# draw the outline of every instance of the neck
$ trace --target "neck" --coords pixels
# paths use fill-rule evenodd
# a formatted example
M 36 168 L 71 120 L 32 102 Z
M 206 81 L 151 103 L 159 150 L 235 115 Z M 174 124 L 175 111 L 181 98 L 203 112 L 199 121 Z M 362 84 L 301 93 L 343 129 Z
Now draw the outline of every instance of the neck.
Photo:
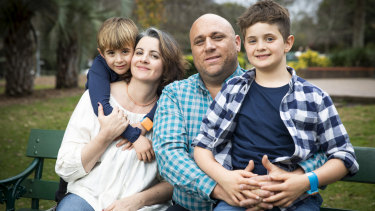
M 255 79 L 258 84 L 265 87 L 271 87 L 269 88 L 276 87 L 280 87 L 288 83 L 289 83 L 290 80 L 292 76 L 291 75 L 287 70 L 286 68 L 286 64 L 282 63 L 275 68 L 271 68 L 267 70 L 265 69 L 257 69 L 256 67 L 256 75 Z
M 153 84 L 141 82 L 136 80 L 132 78 L 127 87 L 127 94 L 128 94 L 131 101 L 135 101 L 136 106 L 137 105 L 146 105 L 155 102 L 155 98 L 157 98 L 157 89 L 158 83 Z

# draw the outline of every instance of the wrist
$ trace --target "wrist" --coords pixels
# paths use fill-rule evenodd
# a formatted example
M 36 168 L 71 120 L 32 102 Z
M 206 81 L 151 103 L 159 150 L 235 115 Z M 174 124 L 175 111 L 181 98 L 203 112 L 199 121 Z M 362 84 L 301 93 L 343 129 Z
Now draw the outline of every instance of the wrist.
M 318 193 L 319 182 L 318 179 L 317 175 L 313 172 L 309 172 L 307 173 L 306 174 L 306 175 L 308 179 L 309 183 L 307 184 L 310 184 L 306 187 L 308 187 L 307 193 L 311 195 L 314 195 Z

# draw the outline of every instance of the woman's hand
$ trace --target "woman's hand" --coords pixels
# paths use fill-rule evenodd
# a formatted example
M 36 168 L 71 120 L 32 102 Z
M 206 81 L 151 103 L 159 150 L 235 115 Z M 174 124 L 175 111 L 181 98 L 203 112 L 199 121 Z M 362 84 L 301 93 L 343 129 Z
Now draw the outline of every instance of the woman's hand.
M 117 107 L 118 106 L 115 107 L 110 115 L 106 116 L 104 114 L 102 104 L 98 103 L 99 107 L 98 108 L 98 118 L 100 125 L 100 133 L 102 133 L 106 138 L 107 136 L 107 140 L 112 141 L 119 137 L 125 130 L 129 124 L 127 117 L 122 110 Z
M 104 211 L 135 211 L 143 207 L 144 206 L 143 202 L 139 196 L 139 194 L 134 194 L 134 195 L 127 197 L 123 198 L 119 200 L 114 201 L 111 205 L 107 207 Z
M 138 159 L 145 162 L 150 162 L 154 160 L 155 158 L 155 154 L 153 150 L 151 141 L 145 137 L 141 135 L 140 135 L 138 139 L 133 143 L 134 148 L 137 154 Z
M 129 141 L 127 139 L 121 138 L 121 139 L 116 145 L 116 147 L 121 147 L 123 146 L 122 150 L 124 151 L 126 150 L 130 150 L 134 148 L 133 144 Z

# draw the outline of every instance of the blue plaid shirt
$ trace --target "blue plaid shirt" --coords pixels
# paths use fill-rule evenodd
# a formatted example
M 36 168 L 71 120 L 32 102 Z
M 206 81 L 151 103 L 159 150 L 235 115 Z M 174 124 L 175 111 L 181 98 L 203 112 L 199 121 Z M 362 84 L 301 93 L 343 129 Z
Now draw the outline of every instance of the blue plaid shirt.
M 165 87 L 161 96 L 158 102 L 158 107 L 155 115 L 153 131 L 153 145 L 160 173 L 164 178 L 174 186 L 173 200 L 185 208 L 192 210 L 212 210 L 213 201 L 210 197 L 211 192 L 217 183 L 204 173 L 196 164 L 193 158 L 193 148 L 191 145 L 193 139 L 198 135 L 202 120 L 213 100 L 200 77 L 198 73 L 186 79 L 181 81 L 177 81 Z M 238 66 L 234 73 L 228 79 L 242 75 L 245 71 Z M 319 156 L 312 165 L 313 170 L 320 166 L 321 158 Z
M 360 169 L 356 160 L 353 147 L 350 142 L 348 135 L 339 117 L 336 109 L 327 93 L 296 75 L 294 70 L 288 66 L 287 70 L 291 73 L 292 77 L 289 83 L 289 91 L 283 98 L 280 107 L 280 114 L 281 118 L 288 130 L 295 144 L 295 152 L 291 157 L 287 156 L 276 158 L 274 162 L 289 166 L 294 170 L 296 162 L 306 161 L 315 154 L 321 151 L 325 153 L 328 159 L 336 158 L 342 160 L 352 176 Z M 235 129 L 237 123 L 236 118 L 246 94 L 255 78 L 255 68 L 240 76 L 232 79 L 224 86 L 210 106 L 204 119 L 199 134 L 194 141 L 193 145 L 197 145 L 212 151 L 217 161 L 227 168 L 231 169 L 231 157 L 230 153 L 231 143 L 231 137 Z M 299 163 L 306 173 L 313 170 L 307 163 Z

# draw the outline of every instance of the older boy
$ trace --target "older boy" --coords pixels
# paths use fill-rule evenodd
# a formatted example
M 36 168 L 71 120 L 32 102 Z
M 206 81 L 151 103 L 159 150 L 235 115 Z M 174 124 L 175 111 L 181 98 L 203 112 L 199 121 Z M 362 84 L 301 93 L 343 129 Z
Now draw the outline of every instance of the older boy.
M 244 37 L 244 44 L 250 63 L 255 67 L 241 76 L 228 81 L 212 103 L 202 124 L 200 133 L 194 142 L 194 157 L 199 167 L 217 182 L 236 200 L 242 197 L 240 186 L 246 178 L 240 171 L 229 171 L 245 168 L 250 159 L 255 162 L 254 173 L 261 175 L 267 174 L 267 169 L 262 164 L 267 164 L 269 157 L 272 162 L 288 171 L 296 170 L 298 162 L 306 160 L 319 151 L 323 151 L 329 159 L 322 167 L 310 173 L 299 175 L 283 174 L 271 178 L 283 181 L 283 184 L 260 186 L 266 190 L 278 192 L 262 201 L 267 202 L 272 202 L 275 206 L 286 207 L 291 210 L 300 209 L 319 210 L 322 201 L 319 195 L 309 196 L 305 191 L 311 195 L 316 194 L 319 186 L 323 186 L 338 180 L 347 174 L 355 174 L 358 170 L 358 164 L 355 159 L 354 151 L 347 133 L 329 96 L 325 92 L 297 76 L 294 70 L 286 65 L 286 54 L 292 47 L 295 38 L 290 33 L 290 21 L 288 11 L 276 3 L 268 0 L 258 2 L 250 7 L 239 19 L 239 25 Z M 232 207 L 222 200 L 216 208 L 218 210 L 244 210 L 244 208 Z M 228 173 L 238 178 L 234 180 L 227 177 Z

